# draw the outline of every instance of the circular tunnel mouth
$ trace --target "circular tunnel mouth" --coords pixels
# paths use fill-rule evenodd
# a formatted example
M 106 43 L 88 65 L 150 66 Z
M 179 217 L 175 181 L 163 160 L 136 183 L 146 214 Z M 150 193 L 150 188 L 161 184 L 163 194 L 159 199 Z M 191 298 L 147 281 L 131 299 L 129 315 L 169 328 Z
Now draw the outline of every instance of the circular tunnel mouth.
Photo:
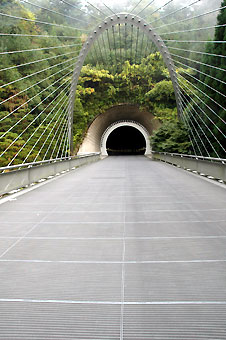
M 142 133 L 137 129 L 133 127 L 129 126 L 121 126 L 123 127 L 119 127 L 112 131 L 107 140 L 106 145 L 107 152 L 109 156 L 126 155 L 144 155 L 146 150 L 146 142 L 144 137 Z

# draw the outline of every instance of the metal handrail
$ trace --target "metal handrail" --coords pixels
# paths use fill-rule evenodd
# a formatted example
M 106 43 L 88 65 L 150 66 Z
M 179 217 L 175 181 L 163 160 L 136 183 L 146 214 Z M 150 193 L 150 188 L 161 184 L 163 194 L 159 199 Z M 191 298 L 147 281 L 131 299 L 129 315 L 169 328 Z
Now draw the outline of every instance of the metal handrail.
M 161 152 L 153 151 L 152 149 L 152 153 L 155 154 L 159 154 L 166 155 L 175 156 L 183 158 L 199 159 L 203 160 L 214 161 L 221 162 L 222 164 L 226 164 L 226 159 L 220 158 L 208 157 L 192 155 L 184 154 L 173 153 L 165 152 Z
M 0 171 L 11 170 L 23 168 L 27 167 L 29 168 L 35 166 L 49 163 L 49 164 L 63 161 L 76 159 L 93 156 L 95 155 L 99 155 L 101 153 L 88 153 L 90 154 L 72 156 L 59 158 L 46 160 L 36 162 L 26 163 L 14 165 L 4 167 L 0 167 Z

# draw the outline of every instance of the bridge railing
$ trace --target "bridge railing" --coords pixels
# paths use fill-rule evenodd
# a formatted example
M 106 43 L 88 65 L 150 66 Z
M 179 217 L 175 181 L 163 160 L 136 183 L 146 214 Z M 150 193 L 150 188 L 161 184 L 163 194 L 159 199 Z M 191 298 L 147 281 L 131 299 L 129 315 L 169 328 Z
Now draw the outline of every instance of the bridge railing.
M 93 153 L 91 154 L 72 157 L 68 157 L 62 158 L 31 163 L 27 163 L 5 167 L 0 167 L 0 196 L 6 194 L 15 190 L 29 186 L 34 183 L 36 183 L 44 179 L 50 178 L 56 175 L 80 166 L 86 164 L 96 161 L 100 158 L 100 153 Z
M 194 171 L 198 173 L 206 176 L 210 176 L 216 179 L 226 182 L 226 159 L 219 158 L 215 158 L 199 156 L 190 155 L 173 153 L 162 152 L 158 152 L 152 151 L 152 157 L 154 160 L 158 160 L 189 170 Z

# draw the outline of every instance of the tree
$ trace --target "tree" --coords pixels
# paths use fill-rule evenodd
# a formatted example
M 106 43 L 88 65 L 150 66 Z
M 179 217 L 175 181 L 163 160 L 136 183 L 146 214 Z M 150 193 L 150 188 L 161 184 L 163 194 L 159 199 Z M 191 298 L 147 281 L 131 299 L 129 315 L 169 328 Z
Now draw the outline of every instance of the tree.
M 214 42 L 209 42 L 206 46 L 206 52 L 210 54 L 203 57 L 203 63 L 216 67 L 215 68 L 203 65 L 201 71 L 207 75 L 202 75 L 200 78 L 204 84 L 201 86 L 201 90 L 206 93 L 207 93 L 210 98 L 204 96 L 202 99 L 204 103 L 200 103 L 201 109 L 199 113 L 202 118 L 199 123 L 206 134 L 212 145 L 212 146 L 207 141 L 206 147 L 211 155 L 215 157 L 218 155 L 222 157 L 226 157 L 223 149 L 220 145 L 225 145 L 225 138 L 220 131 L 224 132 L 225 130 L 226 111 L 222 108 L 226 106 L 225 93 L 226 95 L 226 57 L 225 59 L 226 51 L 226 43 L 218 43 L 226 40 L 226 28 L 225 24 L 226 20 L 226 9 L 222 7 L 226 6 L 226 0 L 223 0 L 221 4 L 222 8 L 217 18 L 217 25 L 222 27 L 216 27 Z M 206 111 L 206 116 L 202 113 Z M 217 137 L 213 138 L 213 133 Z
M 162 152 L 167 152 L 187 154 L 191 152 L 191 143 L 189 137 L 188 131 L 186 127 L 182 122 L 176 121 L 165 121 L 162 125 L 151 137 L 151 146 L 153 151 Z

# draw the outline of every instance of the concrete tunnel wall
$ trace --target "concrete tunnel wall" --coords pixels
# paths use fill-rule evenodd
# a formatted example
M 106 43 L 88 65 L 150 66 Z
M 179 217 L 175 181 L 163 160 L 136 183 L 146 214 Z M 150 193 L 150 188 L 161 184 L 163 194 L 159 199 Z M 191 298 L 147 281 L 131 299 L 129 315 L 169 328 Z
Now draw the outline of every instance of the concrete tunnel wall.
M 145 128 L 150 136 L 156 128 L 158 128 L 160 124 L 156 119 L 155 121 L 153 114 L 147 111 L 141 111 L 138 105 L 126 104 L 120 104 L 109 109 L 104 113 L 97 116 L 91 124 L 81 145 L 79 149 L 78 154 L 84 154 L 96 152 L 101 152 L 101 141 L 102 137 L 109 126 L 118 121 L 127 120 L 131 120 L 140 124 Z

